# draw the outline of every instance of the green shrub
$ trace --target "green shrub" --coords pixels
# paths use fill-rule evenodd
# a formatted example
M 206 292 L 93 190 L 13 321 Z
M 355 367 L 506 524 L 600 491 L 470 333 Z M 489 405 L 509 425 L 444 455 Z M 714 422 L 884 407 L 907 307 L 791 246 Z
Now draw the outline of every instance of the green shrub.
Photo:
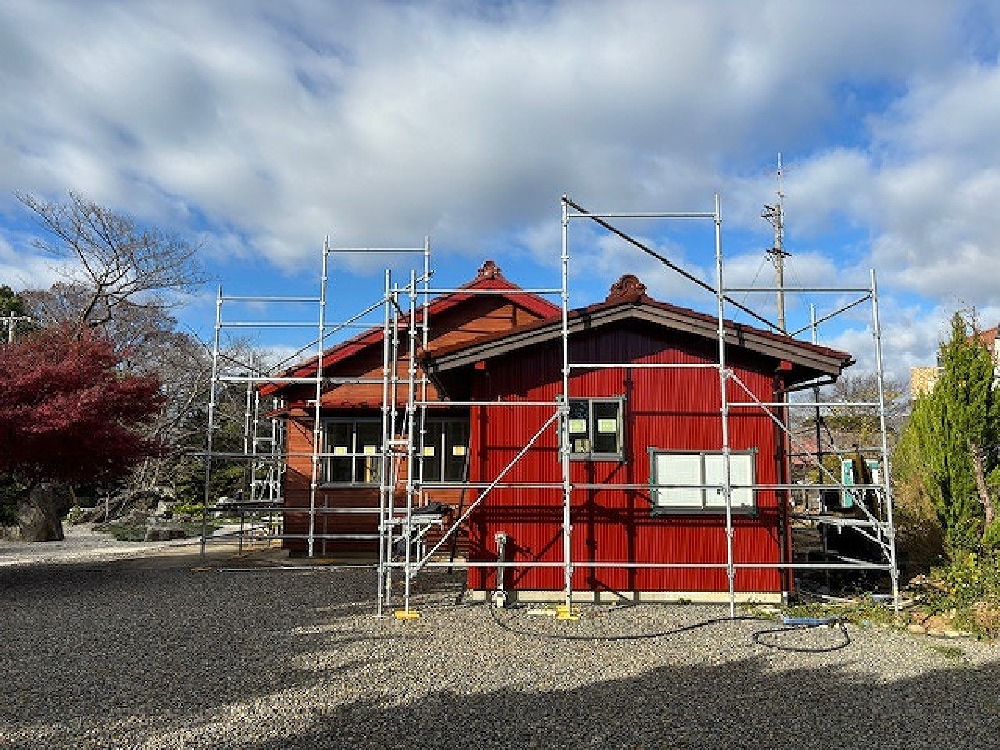
M 981 548 L 977 551 L 952 550 L 946 563 L 933 569 L 929 577 L 918 585 L 916 590 L 921 600 L 921 609 L 925 609 L 931 614 L 941 614 L 951 619 L 957 628 L 981 636 L 993 638 L 1000 636 L 1000 556 L 997 552 Z
M 995 519 L 992 523 L 986 526 L 983 532 L 981 544 L 984 549 L 994 555 L 1000 554 L 1000 519 Z
M 973 606 L 978 602 L 1000 603 L 1000 559 L 994 554 L 971 552 L 955 553 L 947 564 L 934 569 L 932 573 L 932 580 L 940 585 L 934 590 L 938 593 L 930 598 L 938 609 L 953 609 Z

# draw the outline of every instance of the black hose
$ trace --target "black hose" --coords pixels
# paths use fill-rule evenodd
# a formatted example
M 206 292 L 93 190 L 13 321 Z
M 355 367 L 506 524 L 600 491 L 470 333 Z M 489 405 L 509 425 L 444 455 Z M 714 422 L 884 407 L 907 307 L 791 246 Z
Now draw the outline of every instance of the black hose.
M 491 601 L 489 605 L 490 614 L 495 624 L 502 629 L 517 635 L 549 640 L 576 641 L 603 641 L 607 642 L 628 641 L 663 638 L 718 624 L 745 621 L 774 622 L 770 619 L 751 615 L 707 619 L 668 630 L 647 633 L 612 635 L 605 636 L 595 635 L 547 633 L 524 630 L 513 626 L 499 617 L 496 605 Z M 762 641 L 761 636 L 791 632 L 799 632 L 824 626 L 828 623 L 794 625 L 755 631 L 751 636 L 753 643 L 765 647 L 785 651 L 800 653 L 823 653 L 836 651 L 847 647 L 851 642 L 846 626 L 842 618 L 835 621 L 839 626 L 843 641 L 832 646 L 822 647 L 796 647 Z
M 755 631 L 752 635 L 752 640 L 755 644 L 784 651 L 799 653 L 825 653 L 840 650 L 851 644 L 851 640 L 844 619 L 838 619 L 832 622 L 803 625 L 794 625 Z M 778 634 L 799 631 L 805 629 L 823 627 L 828 624 L 838 626 L 842 639 L 840 643 L 826 647 L 797 647 L 764 642 L 761 638 L 770 634 Z

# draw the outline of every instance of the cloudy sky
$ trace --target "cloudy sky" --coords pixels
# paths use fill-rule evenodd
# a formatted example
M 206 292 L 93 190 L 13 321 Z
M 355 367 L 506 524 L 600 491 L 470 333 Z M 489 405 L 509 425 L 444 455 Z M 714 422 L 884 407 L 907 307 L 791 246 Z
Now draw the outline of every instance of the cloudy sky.
M 0 282 L 18 288 L 46 286 L 59 277 L 52 260 L 32 248 L 33 227 L 13 191 L 59 199 L 69 190 L 198 242 L 205 267 L 229 294 L 279 295 L 313 293 L 324 235 L 336 246 L 417 247 L 430 237 L 439 287 L 463 283 L 487 256 L 524 287 L 559 285 L 559 197 L 564 193 L 594 212 L 711 212 L 720 195 L 727 285 L 772 286 L 774 270 L 763 253 L 774 240 L 760 209 L 775 201 L 777 154 L 782 154 L 789 286 L 868 285 L 871 267 L 878 273 L 886 364 L 890 373 L 904 377 L 911 365 L 930 361 L 952 311 L 975 308 L 984 327 L 1000 323 L 1000 3 L 922 0 L 652 2 L 322 2 L 100 2 L 0 0 Z M 592 303 L 624 271 L 637 271 L 657 297 L 711 311 L 712 299 L 641 254 L 581 221 L 570 230 L 572 304 Z M 699 277 L 714 280 L 714 243 L 710 223 L 624 220 L 615 222 Z M 332 318 L 345 318 L 381 295 L 383 257 L 336 256 L 331 278 Z M 870 309 L 864 306 L 820 331 L 822 341 L 855 351 L 863 367 L 870 364 Z M 207 336 L 214 316 L 214 285 L 177 311 L 183 325 Z M 789 298 L 789 318 L 802 321 L 812 303 L 821 317 L 850 297 L 816 292 Z M 771 295 L 735 295 L 773 318 Z

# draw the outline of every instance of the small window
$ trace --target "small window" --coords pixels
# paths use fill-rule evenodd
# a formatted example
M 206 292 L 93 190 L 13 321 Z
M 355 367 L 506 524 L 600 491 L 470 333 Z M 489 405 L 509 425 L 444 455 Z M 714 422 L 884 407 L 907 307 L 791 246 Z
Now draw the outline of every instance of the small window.
M 650 478 L 653 513 L 688 512 L 724 512 L 726 507 L 724 491 L 725 481 L 725 462 L 722 452 L 672 452 L 650 449 Z M 755 483 L 755 451 L 730 451 L 730 465 L 731 506 L 735 512 L 753 512 L 755 507 L 754 492 L 751 486 Z
M 323 478 L 326 483 L 349 484 L 378 484 L 380 480 L 381 422 L 374 420 L 337 420 L 326 423 L 326 443 Z
M 570 458 L 580 460 L 621 460 L 623 455 L 623 399 L 570 399 L 569 404 L 568 426 Z

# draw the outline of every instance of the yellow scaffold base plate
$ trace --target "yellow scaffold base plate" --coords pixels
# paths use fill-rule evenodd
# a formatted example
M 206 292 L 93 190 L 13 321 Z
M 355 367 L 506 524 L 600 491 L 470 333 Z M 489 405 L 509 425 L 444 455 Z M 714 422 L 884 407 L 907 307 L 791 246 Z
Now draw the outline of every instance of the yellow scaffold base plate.
M 419 619 L 420 615 L 418 611 L 412 610 L 396 610 L 394 613 L 395 618 L 399 620 L 412 620 Z
M 556 616 L 555 614 L 557 620 L 580 620 L 579 608 L 564 604 L 560 604 L 555 606 Z

